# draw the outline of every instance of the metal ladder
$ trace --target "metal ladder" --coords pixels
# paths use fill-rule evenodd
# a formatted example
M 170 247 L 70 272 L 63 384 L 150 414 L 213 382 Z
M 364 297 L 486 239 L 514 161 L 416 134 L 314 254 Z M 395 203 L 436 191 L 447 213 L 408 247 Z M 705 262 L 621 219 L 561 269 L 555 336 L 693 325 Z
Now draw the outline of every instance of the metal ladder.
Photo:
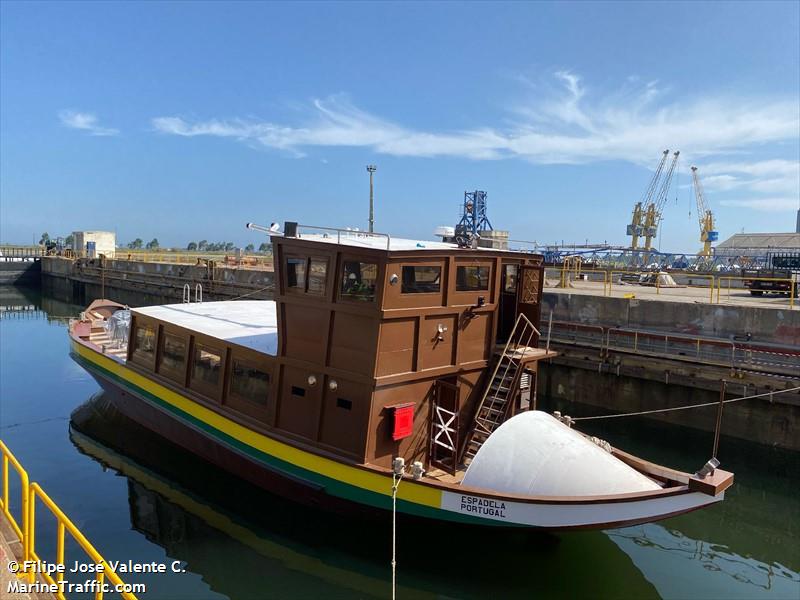
M 523 359 L 526 353 L 531 350 L 530 343 L 539 332 L 527 317 L 520 313 L 502 353 L 498 359 L 485 391 L 476 411 L 473 426 L 467 437 L 462 461 L 465 466 L 469 464 L 485 441 L 507 418 L 519 391 L 521 378 L 523 371 Z

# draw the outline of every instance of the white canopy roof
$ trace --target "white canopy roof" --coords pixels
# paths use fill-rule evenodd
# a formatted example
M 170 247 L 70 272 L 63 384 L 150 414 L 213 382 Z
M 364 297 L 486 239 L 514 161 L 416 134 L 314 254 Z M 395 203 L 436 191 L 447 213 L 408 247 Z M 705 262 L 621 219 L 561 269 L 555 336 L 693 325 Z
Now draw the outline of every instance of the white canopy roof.
M 501 425 L 484 443 L 469 466 L 463 480 L 463 485 L 501 492 L 525 495 L 574 497 L 617 494 L 661 489 L 659 485 L 613 456 L 585 437 L 548 414 L 540 411 L 529 411 L 518 414 Z
M 276 307 L 275 301 L 225 301 L 175 304 L 146 307 L 132 309 L 132 313 L 152 317 L 174 325 L 271 355 L 277 354 L 278 341 Z

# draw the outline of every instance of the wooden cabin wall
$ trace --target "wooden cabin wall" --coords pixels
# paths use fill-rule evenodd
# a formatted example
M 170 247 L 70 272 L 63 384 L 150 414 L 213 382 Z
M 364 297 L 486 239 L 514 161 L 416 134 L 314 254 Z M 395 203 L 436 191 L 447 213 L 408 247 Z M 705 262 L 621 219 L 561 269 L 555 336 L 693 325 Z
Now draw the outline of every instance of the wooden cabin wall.
M 463 435 L 483 390 L 483 381 L 491 356 L 495 334 L 501 257 L 480 252 L 464 251 L 465 256 L 454 257 L 451 252 L 439 256 L 432 250 L 427 256 L 393 256 L 387 261 L 383 295 L 383 317 L 381 321 L 375 372 L 376 388 L 373 400 L 366 460 L 387 467 L 394 456 L 403 456 L 407 461 L 420 460 L 427 463 L 430 431 L 431 403 L 435 382 L 439 379 L 459 385 L 460 405 L 460 423 Z M 439 290 L 434 292 L 404 293 L 403 267 L 438 267 L 441 273 Z M 392 438 L 392 406 L 414 401 L 414 435 L 396 443 Z M 459 290 L 458 266 L 487 268 L 488 274 L 485 289 Z
M 277 277 L 276 296 L 280 344 L 277 361 L 281 364 L 274 390 L 276 405 L 275 427 L 326 449 L 388 467 L 394 455 L 426 462 L 429 445 L 431 398 L 437 379 L 459 384 L 461 434 L 465 433 L 484 388 L 487 369 L 491 362 L 495 339 L 503 262 L 525 263 L 528 259 L 508 253 L 479 250 L 390 252 L 291 238 L 273 238 Z M 342 296 L 343 262 L 356 260 L 376 264 L 378 273 L 374 301 L 353 303 Z M 288 262 L 306 259 L 327 265 L 324 289 L 313 292 L 289 287 Z M 414 433 L 396 443 L 392 438 L 392 406 L 414 401 Z M 404 268 L 420 267 L 423 273 L 438 272 L 437 285 L 427 278 L 410 293 Z M 485 280 L 485 286 L 464 283 Z
M 380 308 L 384 259 L 380 252 L 332 244 L 309 243 L 297 238 L 274 238 L 274 248 L 277 277 L 276 296 L 279 337 L 278 362 L 280 366 L 277 381 L 273 386 L 276 399 L 275 427 L 281 430 L 334 453 L 345 454 L 362 463 L 366 452 L 368 420 L 371 410 L 380 319 Z M 348 299 L 342 292 L 343 265 L 346 260 L 376 265 L 378 282 L 373 301 Z M 287 264 L 290 259 L 295 261 L 304 259 L 327 265 L 321 290 L 319 279 L 314 290 L 290 286 Z

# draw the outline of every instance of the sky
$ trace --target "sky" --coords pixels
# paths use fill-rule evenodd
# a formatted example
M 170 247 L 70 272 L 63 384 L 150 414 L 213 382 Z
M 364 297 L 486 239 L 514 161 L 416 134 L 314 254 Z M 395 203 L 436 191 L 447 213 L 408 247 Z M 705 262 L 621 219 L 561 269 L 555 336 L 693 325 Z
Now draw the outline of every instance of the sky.
M 164 247 L 202 240 L 260 244 L 264 235 L 245 230 L 245 223 L 295 222 L 332 227 L 367 227 L 369 178 L 364 166 L 375 163 L 376 231 L 429 240 L 436 226 L 456 223 L 465 190 L 486 190 L 491 225 L 509 231 L 512 239 L 546 242 L 629 244 L 624 232 L 635 203 L 641 199 L 664 149 L 681 152 L 664 208 L 659 243 L 661 250 L 695 252 L 701 244 L 690 167 L 695 165 L 722 239 L 739 232 L 793 231 L 800 200 L 800 2 L 334 3 L 196 3 L 4 2 L 0 2 L 0 243 L 29 243 L 46 230 L 52 236 L 93 229 L 116 231 L 119 243 L 157 238 Z

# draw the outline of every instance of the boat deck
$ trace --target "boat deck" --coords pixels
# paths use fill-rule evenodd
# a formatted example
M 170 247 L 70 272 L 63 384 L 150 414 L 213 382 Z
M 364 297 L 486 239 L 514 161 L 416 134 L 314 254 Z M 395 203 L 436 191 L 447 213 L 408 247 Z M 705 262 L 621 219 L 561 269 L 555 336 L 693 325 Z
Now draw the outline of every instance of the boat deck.
M 464 477 L 466 470 L 465 468 L 460 468 L 455 475 L 450 474 L 450 473 L 438 468 L 433 468 L 425 473 L 425 477 L 427 477 L 443 483 L 454 484 L 460 484 Z

